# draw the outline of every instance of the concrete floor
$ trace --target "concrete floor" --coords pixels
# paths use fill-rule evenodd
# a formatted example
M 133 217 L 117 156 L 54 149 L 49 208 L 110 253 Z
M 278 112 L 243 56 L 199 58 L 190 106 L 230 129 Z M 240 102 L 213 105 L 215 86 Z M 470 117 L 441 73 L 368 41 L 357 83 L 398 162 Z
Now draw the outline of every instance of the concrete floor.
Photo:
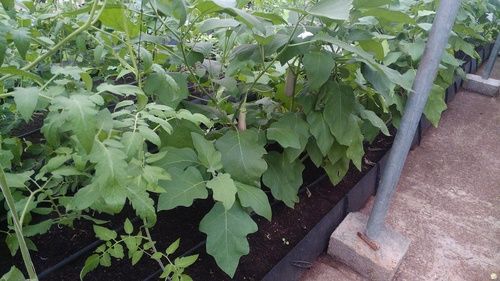
M 411 240 L 410 248 L 395 277 L 396 281 L 430 281 L 434 280 L 467 281 L 495 280 L 495 273 L 500 278 L 500 99 L 483 96 L 462 90 L 449 105 L 448 109 L 443 115 L 438 128 L 431 128 L 426 134 L 419 147 L 410 152 L 388 217 L 388 224 Z M 319 258 L 311 269 L 304 274 L 302 281 L 357 281 L 366 280 L 325 254 Z M 500 79 L 500 60 L 497 60 L 492 78 Z M 372 204 L 371 200 L 361 212 L 368 213 Z

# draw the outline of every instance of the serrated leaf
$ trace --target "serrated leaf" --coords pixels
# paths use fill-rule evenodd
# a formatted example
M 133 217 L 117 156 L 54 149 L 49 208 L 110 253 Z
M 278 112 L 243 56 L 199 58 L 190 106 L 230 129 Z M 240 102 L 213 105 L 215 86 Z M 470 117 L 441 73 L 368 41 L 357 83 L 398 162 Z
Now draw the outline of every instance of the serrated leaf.
M 84 280 L 83 279 L 88 273 L 96 268 L 99 264 L 99 255 L 95 254 L 93 254 L 87 258 L 83 267 L 80 273 L 80 280 Z
M 350 12 L 352 8 L 352 0 L 322 0 L 313 6 L 308 12 L 309 14 L 317 16 L 324 17 L 335 20 L 346 20 L 349 18 Z
M 190 255 L 192 256 L 181 257 L 177 258 L 174 262 L 174 263 L 177 267 L 184 268 L 185 268 L 193 264 L 198 259 L 198 255 Z
M 27 88 L 15 88 L 15 90 L 11 92 L 12 95 L 16 104 L 16 108 L 21 115 L 23 119 L 27 122 L 30 120 L 32 115 L 35 110 L 38 101 L 39 93 L 39 89 L 35 87 L 29 87 Z
M 19 281 L 26 280 L 26 279 L 23 274 L 17 267 L 13 266 L 12 266 L 8 272 L 3 275 L 0 279 L 0 281 Z
M 132 256 L 131 262 L 133 266 L 134 265 L 138 263 L 142 257 L 144 253 L 143 251 L 136 251 Z
M 228 210 L 231 208 L 235 201 L 235 197 L 237 190 L 235 183 L 229 174 L 226 173 L 218 174 L 218 175 L 209 181 L 207 182 L 206 186 L 211 189 L 212 189 L 213 193 L 213 198 L 218 201 L 223 203 L 224 207 Z
M 170 245 L 169 245 L 165 251 L 166 254 L 169 255 L 173 254 L 178 248 L 180 244 L 180 238 L 179 238 L 175 241 Z
M 210 211 L 202 220 L 199 228 L 201 232 L 207 234 L 206 251 L 215 258 L 216 262 L 221 269 L 231 277 L 233 277 L 237 266 L 239 262 L 240 257 L 249 253 L 249 245 L 246 236 L 257 231 L 257 225 L 252 219 L 238 204 L 234 204 L 230 210 L 226 210 L 221 203 L 216 203 Z
M 196 133 L 192 132 L 191 134 L 193 145 L 196 150 L 198 154 L 198 158 L 202 164 L 206 167 L 208 172 L 214 172 L 217 170 L 222 169 L 222 165 L 221 158 L 222 157 L 221 153 L 215 149 L 214 142 L 206 140 L 204 137 Z
M 156 213 L 154 205 L 156 203 L 150 197 L 148 192 L 146 190 L 146 183 L 140 178 L 142 177 L 137 177 L 132 181 L 125 185 L 125 193 L 137 215 L 144 220 L 146 220 L 149 225 L 153 225 L 156 221 Z
M 157 133 L 148 127 L 144 126 L 138 126 L 138 128 L 137 128 L 140 134 L 147 140 L 159 147 L 160 145 L 161 147 L 161 141 L 160 137 L 156 134 Z
M 122 142 L 124 146 L 124 150 L 123 150 L 128 159 L 129 159 L 137 155 L 138 152 L 143 150 L 143 144 L 144 140 L 142 136 L 139 132 L 126 132 L 122 134 L 121 142 Z
M 96 237 L 104 241 L 109 241 L 114 239 L 117 237 L 117 233 L 113 230 L 97 225 L 93 225 L 93 229 L 95 233 Z
M 54 99 L 51 108 L 50 106 L 51 111 L 56 112 L 61 109 L 62 111 L 59 115 L 55 115 L 57 119 L 62 120 L 68 124 L 68 128 L 66 129 L 73 131 L 80 142 L 87 152 L 91 152 L 93 145 L 96 132 L 96 118 L 97 110 L 94 102 L 88 96 L 82 95 L 73 95 L 68 98 L 63 96 L 59 96 Z
M 129 219 L 127 218 L 124 223 L 124 230 L 126 234 L 131 234 L 133 231 L 133 226 Z
M 216 147 L 222 154 L 222 161 L 225 171 L 230 174 L 233 179 L 244 183 L 251 184 L 259 181 L 261 176 L 267 168 L 265 160 L 261 157 L 267 152 L 259 141 L 259 136 L 256 130 L 250 129 L 241 132 L 232 130 L 228 131 L 220 138 L 215 143 Z
M 334 67 L 334 63 L 333 54 L 325 52 L 319 51 L 312 51 L 304 55 L 303 60 L 304 67 L 307 75 L 307 81 L 309 86 L 311 90 L 318 90 L 329 78 Z
M 153 73 L 149 75 L 144 84 L 144 91 L 147 95 L 157 97 L 157 101 L 163 105 L 167 105 L 173 108 L 176 108 L 182 100 L 188 97 L 189 93 L 187 87 L 187 83 L 186 76 L 181 73 Z
M 238 182 L 235 182 L 236 186 L 238 190 L 238 197 L 243 207 L 251 208 L 254 212 L 262 216 L 271 221 L 272 216 L 272 212 L 267 195 L 258 187 L 253 186 Z
M 171 181 L 159 181 L 160 186 L 165 189 L 165 193 L 160 194 L 158 202 L 158 210 L 169 210 L 179 206 L 184 206 L 186 207 L 191 205 L 195 199 L 204 199 L 208 197 L 208 192 L 206 188 L 206 184 L 200 172 L 194 167 L 188 167 L 185 171 L 175 168 L 170 170 L 173 177 Z
M 289 162 L 285 155 L 274 151 L 267 154 L 265 158 L 269 167 L 263 175 L 262 180 L 265 185 L 270 188 L 273 197 L 284 202 L 289 207 L 293 208 L 294 204 L 298 202 L 298 191 L 303 182 L 302 177 L 302 173 L 305 167 L 300 161 Z
M 25 57 L 30 45 L 30 36 L 27 32 L 27 31 L 23 29 L 19 29 L 12 32 L 12 36 L 14 43 L 14 44 L 19 52 L 19 53 L 24 60 Z

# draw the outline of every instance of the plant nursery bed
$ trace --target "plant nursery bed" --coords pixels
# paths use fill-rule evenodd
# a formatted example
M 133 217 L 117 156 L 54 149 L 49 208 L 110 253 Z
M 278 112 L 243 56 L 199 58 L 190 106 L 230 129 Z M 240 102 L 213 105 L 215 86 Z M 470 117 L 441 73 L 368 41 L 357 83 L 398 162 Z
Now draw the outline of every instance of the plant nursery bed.
M 386 152 L 392 143 L 392 137 L 380 135 L 369 147 L 365 147 L 366 152 L 362 172 L 358 171 L 355 167 L 351 167 L 339 185 L 333 186 L 326 175 L 308 161 L 304 173 L 304 184 L 299 196 L 300 200 L 292 210 L 282 203 L 276 201 L 272 206 L 274 216 L 271 222 L 254 215 L 259 231 L 249 236 L 250 254 L 242 257 L 240 264 L 233 279 L 221 271 L 215 263 L 214 259 L 205 252 L 205 237 L 198 229 L 199 222 L 213 204 L 207 201 L 198 201 L 186 213 L 186 208 L 180 207 L 168 212 L 159 213 L 157 225 L 150 231 L 152 236 L 157 242 L 157 248 L 165 248 L 178 238 L 182 237 L 179 252 L 187 254 L 196 253 L 200 254 L 198 261 L 190 268 L 189 273 L 194 280 L 259 280 L 287 255 L 329 211 L 337 205 L 365 174 L 367 174 Z M 73 229 L 66 227 L 54 227 L 47 233 L 32 239 L 39 251 L 32 253 L 35 266 L 42 280 L 78 280 L 80 272 L 86 258 L 100 242 L 95 238 L 91 222 L 81 220 L 76 222 Z M 143 259 L 134 267 L 128 259 L 113 261 L 112 267 L 99 267 L 87 275 L 85 280 L 156 280 L 159 275 L 159 265 L 152 260 Z M 119 230 L 125 218 L 134 218 L 133 210 L 126 210 L 118 216 L 101 215 L 101 219 L 110 221 L 112 228 Z M 18 256 L 13 260 L 3 258 L 0 262 L 0 270 L 7 270 L 10 265 L 22 266 L 22 260 Z M 81 255 L 66 264 L 57 264 L 66 259 L 77 252 Z M 7 248 L 2 248 L 0 254 L 4 256 L 10 256 Z

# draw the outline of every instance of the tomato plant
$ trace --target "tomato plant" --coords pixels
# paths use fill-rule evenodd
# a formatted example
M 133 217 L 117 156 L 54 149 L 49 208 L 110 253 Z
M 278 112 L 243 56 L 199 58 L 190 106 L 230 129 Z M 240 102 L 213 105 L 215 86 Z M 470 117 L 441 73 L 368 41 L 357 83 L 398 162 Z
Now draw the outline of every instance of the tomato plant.
M 361 170 L 364 143 L 372 141 L 378 133 L 389 134 L 388 127 L 398 125 L 435 12 L 436 1 L 349 0 L 291 1 L 270 1 L 171 0 L 115 1 L 111 0 L 75 1 L 25 1 L 3 0 L 0 15 L 0 84 L 1 91 L 0 164 L 5 175 L 0 177 L 1 197 L 9 211 L 5 242 L 14 256 L 20 248 L 30 279 L 37 279 L 27 251 L 37 249 L 30 237 L 45 233 L 55 225 L 73 226 L 75 220 L 92 220 L 96 237 L 105 242 L 86 261 L 81 278 L 98 266 L 111 266 L 113 259 L 130 258 L 133 265 L 145 256 L 157 261 L 163 270 L 162 278 L 172 280 L 190 280 L 183 270 L 196 261 L 197 256 L 174 257 L 181 239 L 164 249 L 157 249 L 148 231 L 157 224 L 157 213 L 192 205 L 195 200 L 212 200 L 215 204 L 200 222 L 199 230 L 207 235 L 206 250 L 229 276 L 233 276 L 241 256 L 249 253 L 247 235 L 258 231 L 250 212 L 271 220 L 270 197 L 292 207 L 297 203 L 305 158 L 324 169 L 334 185 L 340 182 L 352 164 Z M 444 108 L 444 90 L 451 82 L 461 63 L 454 55 L 457 50 L 477 59 L 475 46 L 490 42 L 498 31 L 498 9 L 486 0 L 464 1 L 425 111 L 426 117 L 436 126 Z M 99 214 L 119 214 L 129 204 L 142 223 L 135 226 L 127 218 L 123 235 L 106 227 Z M 41 138 L 17 137 L 16 128 L 40 123 Z M 13 268 L 5 277 L 23 275 L 20 270 Z

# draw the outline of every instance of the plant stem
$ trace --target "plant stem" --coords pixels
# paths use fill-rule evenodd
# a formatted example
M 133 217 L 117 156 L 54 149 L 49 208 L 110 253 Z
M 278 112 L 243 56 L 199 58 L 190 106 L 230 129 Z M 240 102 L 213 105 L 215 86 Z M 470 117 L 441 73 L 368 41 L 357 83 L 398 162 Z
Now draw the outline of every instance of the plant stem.
M 149 227 L 148 229 L 147 224 L 144 220 L 144 227 L 147 239 L 148 239 L 152 246 L 152 248 L 155 253 L 159 251 L 156 249 L 155 242 L 153 241 L 149 231 Z M 158 261 L 158 262 L 160 266 L 163 271 L 165 270 L 164 264 L 162 262 L 160 258 Z
M 6 177 L 3 171 L 3 168 L 0 164 L 0 189 L 12 214 L 12 218 L 16 235 L 24 264 L 28 273 L 29 279 L 32 281 L 37 281 L 38 279 L 26 242 L 23 235 L 22 225 L 20 223 L 17 212 L 15 206 L 15 202 L 13 198 L 9 188 L 7 185 Z

